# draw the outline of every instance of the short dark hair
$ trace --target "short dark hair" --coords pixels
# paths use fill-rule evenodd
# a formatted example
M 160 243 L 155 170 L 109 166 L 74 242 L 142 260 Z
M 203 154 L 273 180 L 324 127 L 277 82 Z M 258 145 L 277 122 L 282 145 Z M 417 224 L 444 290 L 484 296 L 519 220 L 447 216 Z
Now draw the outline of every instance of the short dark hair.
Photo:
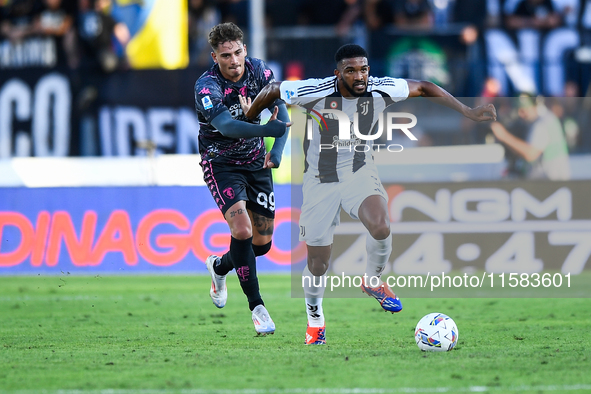
M 368 57 L 366 50 L 362 47 L 358 45 L 354 44 L 345 44 L 338 49 L 335 55 L 335 62 L 338 64 L 341 60 L 346 59 L 361 57 Z
M 244 36 L 242 30 L 235 24 L 231 22 L 215 25 L 211 30 L 208 37 L 208 41 L 213 50 L 217 50 L 218 45 L 227 42 L 239 41 L 243 44 L 243 38 Z

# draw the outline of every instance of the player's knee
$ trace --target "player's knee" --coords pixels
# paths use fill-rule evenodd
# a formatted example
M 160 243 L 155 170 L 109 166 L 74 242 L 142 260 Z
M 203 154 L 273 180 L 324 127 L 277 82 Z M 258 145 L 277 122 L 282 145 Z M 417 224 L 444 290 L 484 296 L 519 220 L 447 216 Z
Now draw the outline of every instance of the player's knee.
M 328 268 L 328 264 L 313 264 L 311 265 L 313 266 L 309 267 L 311 273 L 315 276 L 320 276 L 324 275 L 327 271 Z
M 249 226 L 235 226 L 235 227 L 231 229 L 232 237 L 233 237 L 239 240 L 245 240 L 252 237 L 253 235 L 252 228 Z
M 329 262 L 324 259 L 317 257 L 308 257 L 308 267 L 311 273 L 315 276 L 321 276 L 325 274 L 327 272 L 328 268 Z
M 382 223 L 372 226 L 368 229 L 370 234 L 374 239 L 378 240 L 382 240 L 386 238 L 390 235 L 391 231 L 389 225 L 385 223 Z
M 257 245 L 253 244 L 252 247 L 254 253 L 256 257 L 264 255 L 269 252 L 270 248 L 271 250 L 272 241 L 270 241 L 266 244 L 262 245 Z

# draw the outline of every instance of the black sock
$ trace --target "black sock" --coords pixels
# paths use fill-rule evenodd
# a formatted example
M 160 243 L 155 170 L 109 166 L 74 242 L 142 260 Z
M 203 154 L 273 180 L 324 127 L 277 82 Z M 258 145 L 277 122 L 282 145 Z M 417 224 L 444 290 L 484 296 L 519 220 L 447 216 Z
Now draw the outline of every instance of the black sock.
M 267 244 L 263 245 L 254 245 L 253 243 L 253 251 L 256 257 L 264 255 L 270 251 L 272 245 L 272 241 L 270 241 Z
M 251 311 L 258 305 L 264 304 L 259 291 L 258 279 L 256 273 L 256 259 L 252 247 L 252 237 L 245 240 L 241 240 L 231 237 L 230 250 L 222 257 L 220 265 L 227 267 L 228 263 L 231 263 L 235 269 L 241 286 L 244 293 L 247 297 L 249 303 L 249 307 Z
M 214 270 L 215 273 L 219 275 L 227 275 L 230 271 L 234 269 L 234 267 L 232 263 L 230 258 L 228 257 L 229 253 L 227 253 L 224 255 L 216 261 L 213 266 Z

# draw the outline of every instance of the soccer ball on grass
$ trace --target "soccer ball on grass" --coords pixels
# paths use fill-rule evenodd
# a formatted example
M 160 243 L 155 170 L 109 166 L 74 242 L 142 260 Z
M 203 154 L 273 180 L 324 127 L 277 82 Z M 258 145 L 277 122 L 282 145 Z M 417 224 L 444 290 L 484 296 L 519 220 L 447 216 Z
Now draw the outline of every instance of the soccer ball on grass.
M 427 351 L 448 351 L 453 349 L 457 343 L 459 334 L 456 323 L 447 315 L 440 313 L 430 313 L 422 318 L 418 323 L 415 330 L 415 341 L 420 350 Z

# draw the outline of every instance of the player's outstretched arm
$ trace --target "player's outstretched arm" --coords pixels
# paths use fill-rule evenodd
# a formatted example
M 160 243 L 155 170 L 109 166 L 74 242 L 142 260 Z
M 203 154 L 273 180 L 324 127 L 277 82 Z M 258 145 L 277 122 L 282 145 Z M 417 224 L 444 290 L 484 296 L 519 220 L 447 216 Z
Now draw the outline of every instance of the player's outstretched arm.
M 223 111 L 212 120 L 211 123 L 223 136 L 233 138 L 267 137 L 275 137 L 275 138 L 283 136 L 290 125 L 277 119 L 271 120 L 266 125 L 258 125 L 233 119 L 229 111 Z M 278 108 L 276 108 L 274 113 L 275 119 L 277 116 Z
M 277 111 L 276 117 L 281 121 L 286 123 L 288 126 L 283 136 L 276 138 L 275 139 L 273 146 L 271 150 L 268 154 L 266 158 L 264 168 L 278 168 L 280 164 L 284 148 L 287 140 L 289 136 L 289 127 L 292 123 L 290 122 L 289 115 L 288 111 L 285 104 L 281 104 L 275 107 Z
M 439 103 L 453 109 L 467 117 L 475 121 L 487 121 L 496 120 L 496 110 L 493 104 L 489 104 L 471 108 L 462 103 L 444 89 L 433 83 L 426 81 L 421 81 L 406 79 L 409 87 L 409 97 L 419 97 L 440 98 Z
M 280 98 L 280 82 L 273 82 L 264 87 L 252 103 L 248 112 L 244 114 L 248 119 L 252 120 L 256 118 L 264 109 L 269 107 L 272 104 L 278 99 Z

